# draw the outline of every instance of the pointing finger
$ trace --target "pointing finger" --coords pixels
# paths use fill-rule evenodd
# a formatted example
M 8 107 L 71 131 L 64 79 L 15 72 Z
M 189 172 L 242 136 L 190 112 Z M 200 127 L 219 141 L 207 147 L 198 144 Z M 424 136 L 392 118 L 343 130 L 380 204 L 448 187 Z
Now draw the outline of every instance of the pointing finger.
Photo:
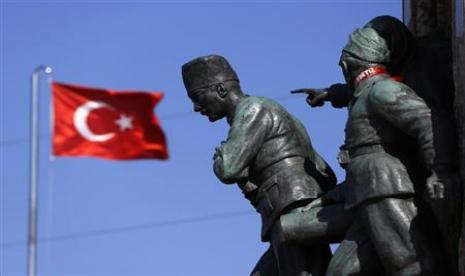
M 307 89 L 308 90 L 309 89 L 300 88 L 302 89 L 298 89 L 292 90 L 289 92 L 292 94 L 297 94 L 308 93 Z

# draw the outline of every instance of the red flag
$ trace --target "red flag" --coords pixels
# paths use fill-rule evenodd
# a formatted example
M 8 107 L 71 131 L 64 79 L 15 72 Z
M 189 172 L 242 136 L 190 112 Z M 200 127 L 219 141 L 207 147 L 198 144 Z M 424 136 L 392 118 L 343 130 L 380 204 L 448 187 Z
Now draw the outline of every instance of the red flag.
M 90 156 L 111 159 L 131 159 L 148 158 L 167 159 L 168 155 L 165 137 L 158 120 L 153 113 L 153 109 L 162 98 L 164 94 L 142 92 L 116 91 L 85 87 L 54 82 L 52 84 L 54 116 L 53 155 L 64 156 Z

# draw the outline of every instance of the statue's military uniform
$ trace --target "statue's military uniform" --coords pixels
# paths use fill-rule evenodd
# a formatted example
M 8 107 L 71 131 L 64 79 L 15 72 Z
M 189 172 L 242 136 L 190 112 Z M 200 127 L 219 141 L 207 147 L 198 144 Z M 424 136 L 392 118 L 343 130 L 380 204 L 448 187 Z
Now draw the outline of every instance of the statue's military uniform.
M 355 87 L 353 97 L 348 106 L 349 114 L 345 131 L 345 148 L 349 157 L 346 166 L 346 178 L 344 190 L 345 208 L 354 212 L 354 220 L 343 241 L 330 262 L 327 275 L 378 275 L 382 267 L 386 275 L 445 275 L 441 269 L 441 259 L 434 255 L 442 249 L 433 244 L 438 237 L 437 229 L 431 224 L 432 216 L 417 195 L 422 195 L 427 183 L 431 185 L 434 178 L 435 155 L 432 126 L 431 111 L 424 101 L 409 87 L 390 78 L 383 64 L 389 62 L 389 50 L 385 41 L 371 28 L 362 28 L 351 33 L 349 40 L 342 52 L 340 63 L 347 82 Z
M 271 247 L 261 258 L 252 272 L 252 275 L 275 275 L 279 269 L 279 275 L 297 275 L 310 268 L 312 275 L 324 275 L 331 254 L 328 245 L 320 245 L 308 247 L 298 244 L 289 244 L 279 219 L 282 214 L 297 212 L 304 205 L 335 186 L 337 180 L 332 170 L 313 148 L 304 126 L 281 106 L 275 102 L 265 98 L 248 96 L 242 99 L 236 106 L 234 116 L 229 121 L 231 127 L 227 140 L 221 145 L 214 162 L 214 171 L 218 178 L 226 183 L 237 182 L 261 216 L 262 222 L 261 236 L 263 241 L 270 241 Z
M 208 117 L 210 121 L 226 118 L 231 127 L 227 139 L 216 148 L 214 158 L 214 172 L 221 181 L 228 184 L 237 183 L 252 204 L 260 214 L 262 219 L 262 241 L 270 241 L 271 247 L 258 262 L 252 272 L 253 276 L 264 275 L 324 275 L 331 255 L 329 245 L 320 243 L 306 245 L 298 244 L 297 239 L 307 237 L 301 234 L 300 227 L 319 222 L 314 212 L 312 223 L 297 223 L 307 216 L 297 216 L 297 219 L 290 219 L 291 223 L 283 223 L 283 217 L 298 214 L 307 214 L 311 212 L 301 212 L 306 204 L 335 186 L 336 180 L 334 173 L 322 158 L 314 151 L 307 133 L 303 125 L 280 105 L 269 99 L 244 95 L 239 85 L 239 78 L 225 58 L 215 55 L 197 58 L 183 65 L 182 71 L 184 84 L 194 105 L 194 110 Z M 322 222 L 320 230 L 312 239 L 325 234 L 328 223 Z M 324 211 L 325 218 L 332 212 Z M 291 235 L 297 231 L 299 235 Z
M 454 91 L 451 68 L 450 45 L 447 39 L 436 35 L 414 38 L 406 26 L 396 18 L 389 16 L 381 16 L 373 19 L 365 26 L 374 28 L 386 41 L 390 51 L 390 62 L 385 64 L 391 75 L 402 77 L 402 81 L 415 91 L 424 101 L 431 110 L 431 119 L 433 123 L 433 130 L 435 154 L 435 168 L 440 171 L 445 182 L 444 199 L 439 202 L 428 202 L 434 214 L 434 218 L 442 236 L 442 242 L 445 246 L 449 267 L 453 270 L 450 274 L 458 274 L 456 260 L 458 259 L 457 244 L 460 236 L 461 208 L 462 204 L 459 195 L 461 191 L 460 184 L 456 178 L 458 165 L 458 156 L 456 124 L 453 114 L 453 97 Z M 348 85 L 334 84 L 328 90 L 328 99 L 335 108 L 347 107 L 352 98 L 353 92 Z M 418 162 L 413 160 L 418 156 L 414 153 L 406 159 L 413 161 L 409 164 L 409 173 L 412 181 L 417 183 L 417 190 L 421 190 L 424 182 Z M 412 177 L 415 172 L 420 174 Z M 416 194 L 421 196 L 421 192 Z
M 220 153 L 214 161 L 214 170 L 219 179 L 226 183 L 250 181 L 257 187 L 256 196 L 250 199 L 262 217 L 262 241 L 270 240 L 270 230 L 279 215 L 293 208 L 301 206 L 335 186 L 336 179 L 331 169 L 313 148 L 303 125 L 276 102 L 265 98 L 249 96 L 243 99 L 236 107 L 234 118 L 230 121 L 231 127 L 227 140 L 222 144 Z
M 346 134 L 345 146 L 349 153 L 350 160 L 346 168 L 347 175 L 344 189 L 346 209 L 354 210 L 355 216 L 353 226 L 349 229 L 345 239 L 331 261 L 328 270 L 328 275 L 349 275 L 356 272 L 365 275 L 372 275 L 374 269 L 380 269 L 372 264 L 381 262 L 389 275 L 436 275 L 438 266 L 432 255 L 433 251 L 429 236 L 425 228 L 426 220 L 418 211 L 418 202 L 414 202 L 414 193 L 421 193 L 425 183 L 426 176 L 425 172 L 431 169 L 434 159 L 434 153 L 430 110 L 421 98 L 416 95 L 408 86 L 393 80 L 386 73 L 371 77 L 360 84 L 354 92 L 354 96 L 349 105 L 349 115 L 345 130 Z M 371 263 L 358 271 L 360 263 Z
M 346 192 L 346 208 L 351 209 L 368 200 L 376 198 L 398 196 L 412 196 L 415 192 L 413 181 L 417 179 L 409 173 L 423 164 L 423 171 L 430 170 L 434 160 L 434 154 L 431 119 L 431 112 L 422 99 L 417 96 L 408 86 L 390 79 L 387 74 L 375 76 L 363 83 L 354 93 L 354 97 L 349 105 L 349 115 L 345 130 L 346 134 L 345 147 L 349 151 L 350 161 L 347 167 Z M 418 162 L 418 153 L 423 163 Z M 418 175 L 421 173 L 416 170 Z

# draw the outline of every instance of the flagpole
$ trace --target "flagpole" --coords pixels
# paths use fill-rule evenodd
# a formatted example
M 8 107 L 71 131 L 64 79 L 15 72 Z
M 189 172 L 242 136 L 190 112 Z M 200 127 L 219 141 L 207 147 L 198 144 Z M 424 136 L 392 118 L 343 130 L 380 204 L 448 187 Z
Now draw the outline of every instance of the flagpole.
M 48 75 L 51 74 L 52 70 L 49 66 L 38 66 L 33 71 L 31 79 L 31 103 L 30 110 L 31 114 L 30 129 L 30 183 L 29 206 L 29 223 L 28 246 L 28 276 L 36 276 L 37 260 L 37 231 L 38 205 L 37 198 L 38 166 L 38 142 L 39 96 L 38 97 L 39 89 L 39 75 L 42 71 Z

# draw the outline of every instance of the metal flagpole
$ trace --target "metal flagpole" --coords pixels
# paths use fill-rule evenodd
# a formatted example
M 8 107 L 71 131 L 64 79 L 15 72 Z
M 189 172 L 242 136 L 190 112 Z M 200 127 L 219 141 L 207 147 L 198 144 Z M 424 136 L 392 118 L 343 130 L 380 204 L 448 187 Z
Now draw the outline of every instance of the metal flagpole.
M 38 112 L 39 108 L 39 100 L 38 96 L 39 90 L 39 75 L 42 71 L 48 75 L 51 74 L 52 70 L 49 66 L 38 66 L 33 70 L 31 81 L 31 103 L 30 110 L 31 114 L 30 129 L 30 183 L 29 206 L 29 224 L 28 247 L 28 276 L 36 276 L 37 258 L 37 220 L 38 216 L 37 199 L 38 161 L 38 122 L 39 116 Z

